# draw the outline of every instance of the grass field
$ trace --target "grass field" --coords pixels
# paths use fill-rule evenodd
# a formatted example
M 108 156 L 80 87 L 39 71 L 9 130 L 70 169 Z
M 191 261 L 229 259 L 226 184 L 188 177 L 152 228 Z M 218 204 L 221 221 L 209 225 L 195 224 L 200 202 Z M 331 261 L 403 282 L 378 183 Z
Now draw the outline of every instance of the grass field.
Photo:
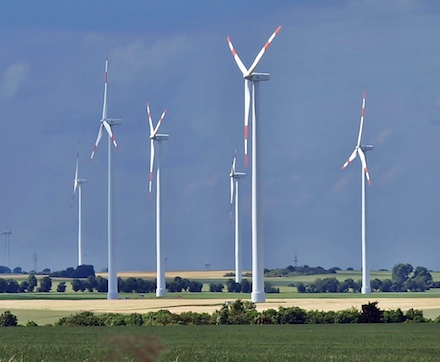
M 293 325 L 271 326 L 178 326 L 156 327 L 53 327 L 5 328 L 1 330 L 0 349 L 1 361 L 123 361 L 144 361 L 162 346 L 163 352 L 158 361 L 198 362 L 226 361 L 358 361 L 438 361 L 440 354 L 440 324 L 418 324 L 358 325 Z

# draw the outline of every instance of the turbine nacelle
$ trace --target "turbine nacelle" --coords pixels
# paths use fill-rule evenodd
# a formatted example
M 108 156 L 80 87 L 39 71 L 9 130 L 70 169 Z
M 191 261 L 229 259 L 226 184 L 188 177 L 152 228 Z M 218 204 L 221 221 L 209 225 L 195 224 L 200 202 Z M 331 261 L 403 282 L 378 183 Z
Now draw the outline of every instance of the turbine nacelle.
M 150 136 L 150 139 L 158 141 L 168 140 L 169 139 L 169 135 L 167 134 L 157 134 L 154 136 Z
M 246 173 L 242 172 L 236 172 L 232 173 L 231 171 L 230 176 L 230 177 L 235 178 L 241 178 L 246 176 Z
M 244 77 L 244 78 L 253 82 L 268 81 L 270 78 L 270 74 L 268 73 L 253 73 L 249 75 Z
M 373 145 L 361 145 L 360 147 L 364 152 L 371 151 L 375 148 L 374 147 Z
M 105 121 L 111 126 L 115 125 L 119 125 L 122 124 L 122 119 L 114 118 L 106 118 L 105 120 L 101 120 L 101 124 L 102 123 Z

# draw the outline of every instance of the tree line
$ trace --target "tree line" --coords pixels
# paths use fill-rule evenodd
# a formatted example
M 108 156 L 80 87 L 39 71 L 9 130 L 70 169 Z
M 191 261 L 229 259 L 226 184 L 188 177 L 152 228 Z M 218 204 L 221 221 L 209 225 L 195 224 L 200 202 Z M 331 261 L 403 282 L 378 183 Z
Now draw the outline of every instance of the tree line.
M 415 268 L 410 264 L 406 263 L 399 263 L 393 267 L 392 272 L 391 279 L 388 278 L 383 280 L 376 278 L 370 281 L 371 291 L 384 292 L 423 292 L 433 288 L 440 288 L 440 282 L 434 282 L 431 274 L 426 267 L 419 266 Z M 350 277 L 341 282 L 333 276 L 328 278 L 318 278 L 306 285 L 302 283 L 291 284 L 290 286 L 296 286 L 299 293 L 343 293 L 352 292 L 357 293 L 361 291 L 361 281 L 355 281 Z
M 434 319 L 424 318 L 422 310 L 410 309 L 404 313 L 400 308 L 393 310 L 381 310 L 378 306 L 378 302 L 369 302 L 361 306 L 360 310 L 353 308 L 340 311 L 321 311 L 315 310 L 307 311 L 298 307 L 281 307 L 277 309 L 269 309 L 260 312 L 256 310 L 256 305 L 249 301 L 236 300 L 230 303 L 225 303 L 220 310 L 216 310 L 213 314 L 192 312 L 185 312 L 178 314 L 165 310 L 143 314 L 134 313 L 130 314 L 111 313 L 97 314 L 87 311 L 60 318 L 53 326 L 153 326 L 176 325 L 231 325 L 252 324 L 256 325 L 309 324 L 330 324 L 377 323 L 424 323 L 429 322 L 440 323 L 440 316 Z M 0 326 L 18 326 L 17 317 L 9 311 L 5 311 L 0 317 Z M 38 326 L 34 321 L 28 321 L 26 327 Z

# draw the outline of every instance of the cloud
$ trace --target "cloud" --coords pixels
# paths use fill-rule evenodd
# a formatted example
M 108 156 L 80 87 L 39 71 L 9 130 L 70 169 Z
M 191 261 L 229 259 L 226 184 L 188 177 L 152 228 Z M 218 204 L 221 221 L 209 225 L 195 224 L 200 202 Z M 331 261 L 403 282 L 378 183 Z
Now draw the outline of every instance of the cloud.
M 374 142 L 376 145 L 379 144 L 383 144 L 388 140 L 389 136 L 393 133 L 394 129 L 394 127 L 387 127 L 380 131 Z
M 6 70 L 3 75 L 3 80 L 0 86 L 0 95 L 6 98 L 10 98 L 16 95 L 19 90 L 20 86 L 26 81 L 30 72 L 30 65 L 24 62 L 20 62 L 10 65 Z
M 111 57 L 115 69 L 114 74 L 114 79 L 123 83 L 130 83 L 134 80 L 138 79 L 140 75 L 164 73 L 174 73 L 173 69 L 178 68 L 178 59 L 188 52 L 190 47 L 190 41 L 184 36 L 179 35 L 165 39 L 162 39 L 151 44 L 147 44 L 142 40 L 137 40 L 125 46 L 120 46 L 113 51 Z M 172 65 L 176 62 L 175 66 Z

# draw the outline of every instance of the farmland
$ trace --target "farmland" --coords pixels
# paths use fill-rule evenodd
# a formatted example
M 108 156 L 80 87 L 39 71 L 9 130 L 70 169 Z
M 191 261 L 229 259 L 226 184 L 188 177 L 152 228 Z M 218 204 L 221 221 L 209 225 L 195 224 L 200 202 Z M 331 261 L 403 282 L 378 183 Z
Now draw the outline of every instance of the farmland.
M 232 325 L 181 326 L 69 327 L 30 327 L 2 328 L 2 339 L 0 343 L 0 360 L 23 361 L 71 361 L 136 360 L 144 360 L 161 351 L 158 361 L 247 361 L 251 360 L 268 361 L 354 361 L 436 361 L 440 351 L 440 323 L 404 323 L 400 324 L 307 325 Z M 225 292 L 219 293 L 208 292 L 209 282 L 226 282 L 225 271 L 208 271 L 204 272 L 182 272 L 166 273 L 169 279 L 179 276 L 205 283 L 202 293 L 168 293 L 165 298 L 156 298 L 154 294 L 120 294 L 120 300 L 106 300 L 106 293 L 88 292 L 74 292 L 69 288 L 70 280 L 53 278 L 54 289 L 59 281 L 67 282 L 68 288 L 66 292 L 0 294 L 0 312 L 8 310 L 18 317 L 19 323 L 24 325 L 30 320 L 40 325 L 53 324 L 63 317 L 83 311 L 91 311 L 97 314 L 104 313 L 141 314 L 166 309 L 173 313 L 180 313 L 188 311 L 213 313 L 229 301 L 237 299 L 250 300 L 250 294 Z M 295 306 L 308 310 L 337 311 L 354 307 L 358 309 L 365 303 L 376 301 L 382 310 L 397 309 L 407 310 L 412 308 L 422 310 L 425 317 L 434 319 L 440 315 L 440 291 L 435 289 L 422 293 L 373 293 L 367 296 L 357 293 L 299 294 L 289 283 L 304 282 L 327 276 L 314 275 L 283 278 L 266 278 L 271 284 L 280 288 L 280 293 L 268 294 L 266 302 L 257 304 L 257 311 Z M 155 274 L 139 273 L 119 273 L 121 278 L 136 277 L 153 279 Z M 337 272 L 336 277 L 342 280 L 347 278 L 360 279 L 359 272 Z M 372 278 L 387 278 L 391 274 L 387 272 L 372 272 Z M 439 280 L 439 273 L 433 273 L 434 279 Z
M 3 329 L 0 344 L 0 355 L 7 360 L 18 361 L 83 361 L 126 360 L 148 361 L 147 357 L 155 354 L 157 350 L 164 348 L 158 361 L 265 361 L 433 361 L 437 361 L 440 353 L 440 324 L 396 324 L 380 325 L 370 324 L 368 325 L 294 325 L 272 326 L 178 326 L 152 327 L 55 327 L 47 328 L 35 327 Z
M 166 297 L 158 299 L 153 293 L 142 294 L 128 293 L 120 293 L 120 300 L 106 301 L 106 293 L 88 292 L 72 292 L 70 285 L 70 280 L 53 278 L 53 291 L 59 282 L 65 282 L 68 288 L 66 292 L 0 294 L 0 313 L 8 309 L 17 316 L 20 324 L 25 324 L 30 319 L 41 325 L 56 322 L 60 317 L 86 310 L 98 313 L 116 312 L 121 313 L 145 313 L 162 309 L 167 309 L 174 313 L 180 313 L 185 311 L 204 312 L 211 313 L 219 309 L 227 301 L 239 299 L 250 300 L 250 294 L 224 292 L 220 293 L 208 292 L 209 282 L 225 282 L 228 278 L 224 276 L 227 271 L 177 271 L 167 273 L 167 278 L 172 279 L 177 276 L 199 281 L 205 284 L 202 293 L 168 293 Z M 373 301 L 378 301 L 378 306 L 383 310 L 400 308 L 405 311 L 411 308 L 422 310 L 427 318 L 435 318 L 440 315 L 440 290 L 436 289 L 421 293 L 373 293 L 367 296 L 357 293 L 322 293 L 318 294 L 302 293 L 297 293 L 296 288 L 288 285 L 297 282 L 308 282 L 320 277 L 324 278 L 328 275 L 266 278 L 271 284 L 280 288 L 280 293 L 267 294 L 266 302 L 257 304 L 257 310 L 276 309 L 280 306 L 286 307 L 297 306 L 307 310 L 337 311 L 353 307 L 360 309 L 360 305 Z M 360 271 L 340 271 L 332 275 L 341 280 L 348 278 L 361 279 Z M 118 274 L 120 278 L 137 277 L 148 279 L 154 279 L 155 273 L 127 272 Z M 392 273 L 383 271 L 371 272 L 371 278 L 388 279 Z M 433 276 L 436 281 L 440 279 L 439 273 L 433 272 Z M 28 276 L 14 275 L 17 280 L 24 279 Z M 100 274 L 105 278 L 107 274 Z

